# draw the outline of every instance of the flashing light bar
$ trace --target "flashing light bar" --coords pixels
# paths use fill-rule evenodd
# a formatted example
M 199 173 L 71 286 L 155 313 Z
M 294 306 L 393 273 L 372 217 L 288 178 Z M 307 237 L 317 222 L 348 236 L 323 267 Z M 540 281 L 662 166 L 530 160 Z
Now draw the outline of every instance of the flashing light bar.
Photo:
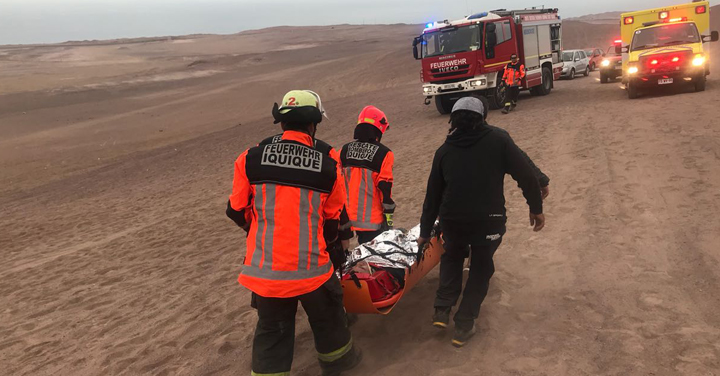
M 696 14 L 703 14 L 707 12 L 707 7 L 703 5 L 704 6 L 698 6 L 695 8 Z
M 672 23 L 674 22 L 678 22 L 687 21 L 687 17 L 684 17 L 680 18 L 675 18 L 667 20 L 665 21 L 668 22 Z
M 622 44 L 622 40 L 620 39 L 616 40 L 615 39 L 614 44 Z
M 663 20 L 669 18 L 669 12 L 665 11 L 661 11 L 663 12 L 659 12 L 659 19 Z
M 624 18 L 624 23 L 625 25 L 629 25 L 634 23 L 634 17 L 630 16 Z
M 434 24 L 434 23 L 431 22 L 431 23 L 426 24 L 426 28 L 432 28 Z

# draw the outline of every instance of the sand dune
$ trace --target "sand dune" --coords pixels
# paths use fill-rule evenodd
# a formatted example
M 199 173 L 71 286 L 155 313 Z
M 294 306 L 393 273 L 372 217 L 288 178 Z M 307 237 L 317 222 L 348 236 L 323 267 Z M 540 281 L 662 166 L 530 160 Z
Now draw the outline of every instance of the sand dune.
M 409 46 L 418 26 L 377 27 L 350 26 L 270 29 L 229 36 L 199 36 L 181 44 L 174 40 L 91 46 L 51 46 L 0 49 L 0 249 L 4 250 L 0 278 L 0 356 L 3 372 L 10 375 L 233 375 L 250 373 L 250 346 L 256 314 L 249 306 L 249 293 L 236 283 L 245 241 L 240 231 L 223 215 L 236 155 L 277 130 L 270 117 L 271 106 L 290 88 L 312 88 L 322 95 L 331 119 L 321 124 L 319 136 L 336 146 L 349 141 L 357 112 L 368 103 L 386 110 L 393 125 L 384 140 L 396 153 L 397 224 L 406 228 L 418 223 L 431 156 L 446 134 L 447 119 L 421 103 L 418 63 L 413 60 Z M 711 375 L 720 369 L 719 265 L 720 131 L 717 125 L 720 82 L 713 74 L 704 93 L 667 92 L 630 102 L 618 83 L 601 85 L 595 73 L 588 78 L 559 82 L 550 97 L 536 98 L 523 94 L 518 111 L 507 117 L 493 111 L 490 123 L 506 128 L 552 179 L 547 229 L 537 235 L 528 228 L 522 195 L 509 180 L 506 190 L 510 215 L 508 235 L 497 256 L 497 271 L 479 321 L 480 335 L 462 351 L 449 346 L 449 336 L 429 327 L 437 271 L 433 272 L 387 317 L 365 317 L 352 329 L 357 343 L 365 349 L 365 363 L 348 375 L 679 375 Z M 294 375 L 318 375 L 311 332 L 300 312 Z M 567 33 L 567 44 L 585 42 Z

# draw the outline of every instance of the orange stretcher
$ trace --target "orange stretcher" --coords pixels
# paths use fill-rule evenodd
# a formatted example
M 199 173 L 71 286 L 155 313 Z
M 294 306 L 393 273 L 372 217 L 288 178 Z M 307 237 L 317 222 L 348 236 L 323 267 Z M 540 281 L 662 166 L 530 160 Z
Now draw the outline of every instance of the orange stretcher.
M 344 305 L 348 313 L 379 314 L 386 315 L 391 312 L 395 306 L 405 293 L 409 292 L 420 280 L 439 264 L 440 260 L 440 256 L 444 253 L 444 249 L 438 238 L 432 238 L 428 247 L 419 263 L 415 264 L 406 271 L 404 288 L 387 300 L 376 302 L 372 301 L 366 281 L 359 281 L 360 287 L 359 288 L 353 280 L 343 280 L 342 284 L 344 295 Z

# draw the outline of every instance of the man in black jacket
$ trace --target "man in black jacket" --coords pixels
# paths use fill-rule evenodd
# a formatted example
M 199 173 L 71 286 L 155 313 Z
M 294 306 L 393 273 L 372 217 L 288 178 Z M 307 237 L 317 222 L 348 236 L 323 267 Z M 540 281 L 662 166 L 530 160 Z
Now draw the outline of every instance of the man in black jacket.
M 452 127 L 445 143 L 436 152 L 428 183 L 421 221 L 421 230 L 418 242 L 421 248 L 427 242 L 435 221 L 439 216 L 446 252 L 441 258 L 440 273 L 440 283 L 435 302 L 434 326 L 442 328 L 448 327 L 451 309 L 457 303 L 462 291 L 462 271 L 465 258 L 472 254 L 472 262 L 462 301 L 454 317 L 456 326 L 452 344 L 461 348 L 475 333 L 474 323 L 489 287 L 489 281 L 494 272 L 493 256 L 500 244 L 505 231 L 506 214 L 504 192 L 504 177 L 507 172 L 517 181 L 530 208 L 530 222 L 536 232 L 545 226 L 540 185 L 527 157 L 515 144 L 506 132 L 489 126 L 484 122 L 484 106 L 478 98 L 469 97 L 460 99 L 455 105 L 451 117 Z

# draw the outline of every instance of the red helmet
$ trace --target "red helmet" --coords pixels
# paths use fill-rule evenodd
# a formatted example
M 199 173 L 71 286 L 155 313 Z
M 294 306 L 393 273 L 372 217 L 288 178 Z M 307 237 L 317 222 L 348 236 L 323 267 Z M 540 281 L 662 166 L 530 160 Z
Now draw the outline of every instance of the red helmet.
M 384 112 L 373 106 L 366 106 L 361 112 L 358 118 L 358 124 L 363 124 L 363 123 L 372 125 L 379 129 L 383 134 L 389 127 L 389 123 L 386 116 Z

